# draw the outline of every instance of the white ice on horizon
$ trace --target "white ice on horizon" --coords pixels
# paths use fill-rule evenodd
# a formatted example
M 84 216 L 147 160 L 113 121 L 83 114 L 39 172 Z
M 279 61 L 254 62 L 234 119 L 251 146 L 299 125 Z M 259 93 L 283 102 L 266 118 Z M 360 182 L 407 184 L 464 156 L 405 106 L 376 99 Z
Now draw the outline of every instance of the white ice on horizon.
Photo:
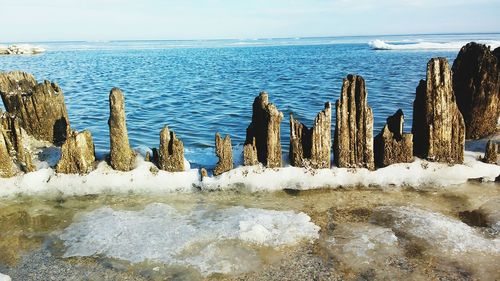
M 438 43 L 440 42 L 419 42 L 399 44 L 392 44 L 382 40 L 377 39 L 372 41 L 368 42 L 368 44 L 372 49 L 377 50 L 459 50 L 465 45 L 470 42 L 462 41 L 457 41 Z M 500 41 L 496 41 L 492 40 L 488 41 L 483 40 L 479 40 L 475 42 L 490 46 L 492 50 L 500 46 Z
M 104 207 L 81 215 L 58 236 L 66 247 L 64 257 L 80 257 L 100 255 L 136 263 L 147 261 L 163 263 L 169 265 L 177 265 L 195 267 L 205 276 L 214 273 L 237 273 L 249 271 L 258 267 L 261 263 L 258 252 L 259 247 L 279 248 L 294 245 L 302 241 L 311 241 L 318 238 L 319 227 L 312 223 L 308 215 L 291 211 L 280 211 L 251 208 L 245 208 L 240 206 L 223 209 L 218 209 L 214 206 L 206 204 L 195 205 L 189 210 L 177 210 L 169 205 L 160 203 L 153 203 L 138 211 L 114 210 L 109 207 Z
M 26 44 L 21 44 L 19 45 L 11 45 L 7 46 L 3 45 L 0 45 L 0 55 L 31 55 L 38 54 L 42 53 L 46 51 L 44 48 L 37 46 Z

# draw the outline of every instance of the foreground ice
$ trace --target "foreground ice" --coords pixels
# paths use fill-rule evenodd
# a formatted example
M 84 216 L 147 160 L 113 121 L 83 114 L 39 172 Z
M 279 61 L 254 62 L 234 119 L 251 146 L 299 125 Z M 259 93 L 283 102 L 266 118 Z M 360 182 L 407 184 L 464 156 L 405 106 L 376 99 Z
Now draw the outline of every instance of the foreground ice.
M 213 273 L 235 273 L 249 271 L 258 267 L 261 263 L 258 252 L 258 247 L 278 248 L 296 244 L 303 240 L 313 240 L 318 238 L 319 227 L 310 221 L 310 217 L 303 213 L 295 213 L 291 211 L 277 211 L 251 208 L 237 207 L 218 209 L 210 205 L 198 205 L 191 210 L 179 211 L 166 204 L 154 203 L 139 211 L 115 211 L 107 206 L 82 215 L 59 236 L 67 248 L 64 257 L 79 257 L 100 255 L 128 261 L 134 263 L 149 261 L 197 268 L 204 276 Z
M 10 276 L 0 273 L 0 281 L 11 281 L 11 280 Z
M 500 233 L 500 197 L 495 197 L 482 204 L 478 210 L 478 211 L 483 217 L 484 215 L 485 223 L 495 231 L 499 233 Z
M 115 171 L 105 162 L 100 162 L 96 170 L 87 175 L 79 175 L 57 174 L 51 166 L 58 162 L 50 154 L 45 156 L 46 160 L 37 162 L 38 171 L 0 180 L 0 197 L 12 197 L 18 195 L 37 195 L 44 194 L 49 195 L 66 196 L 111 193 L 116 194 L 139 193 L 194 192 L 199 188 L 203 190 L 245 189 L 252 191 L 269 191 L 287 189 L 296 189 L 301 190 L 321 188 L 334 188 L 350 186 L 356 186 L 390 188 L 392 186 L 408 186 L 417 189 L 430 186 L 439 187 L 465 183 L 470 179 L 481 179 L 485 181 L 493 181 L 500 173 L 500 166 L 487 164 L 477 160 L 481 153 L 466 151 L 464 165 L 452 165 L 430 162 L 418 159 L 411 163 L 404 163 L 396 164 L 377 170 L 337 168 L 315 170 L 306 168 L 288 167 L 273 169 L 268 169 L 261 166 L 241 166 L 216 177 L 208 177 L 201 180 L 198 169 L 187 169 L 186 171 L 173 173 L 159 170 L 151 163 L 138 156 L 135 169 L 128 172 Z M 56 148 L 52 153 L 58 153 Z
M 438 251 L 442 253 L 454 253 L 479 252 L 500 255 L 500 239 L 489 239 L 480 234 L 476 229 L 458 220 L 450 218 L 441 214 L 409 206 L 383 206 L 375 209 L 372 217 L 372 221 L 379 225 L 390 228 L 395 232 L 403 236 L 407 239 L 426 244 L 428 249 Z
M 385 257 L 396 255 L 402 255 L 402 251 L 399 247 L 397 237 L 391 229 L 382 227 L 376 225 L 360 223 L 346 223 L 338 225 L 335 229 L 331 238 L 327 240 L 326 247 L 331 253 L 352 267 L 364 267 L 371 264 L 377 260 L 381 260 Z

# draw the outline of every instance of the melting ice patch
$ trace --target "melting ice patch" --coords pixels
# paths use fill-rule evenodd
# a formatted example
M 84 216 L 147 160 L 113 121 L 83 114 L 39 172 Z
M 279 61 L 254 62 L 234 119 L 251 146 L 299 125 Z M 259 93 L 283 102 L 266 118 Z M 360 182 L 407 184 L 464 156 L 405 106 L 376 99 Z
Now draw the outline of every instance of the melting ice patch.
M 487 224 L 488 225 L 494 230 L 498 232 L 500 232 L 500 197 L 495 197 L 482 204 L 478 211 L 484 216 Z
M 463 41 L 457 41 L 440 43 L 436 42 L 420 42 L 399 44 L 389 43 L 385 41 L 379 40 L 374 40 L 367 43 L 371 48 L 375 50 L 458 50 L 469 42 Z M 500 41 L 488 41 L 480 40 L 476 42 L 487 45 L 492 47 L 490 49 L 494 49 L 500 46 Z
M 399 207 L 391 206 L 383 206 L 375 209 L 372 219 L 375 223 L 383 226 L 392 228 L 396 233 L 400 233 L 412 240 L 417 240 L 426 243 L 430 249 L 437 249 L 443 252 L 461 253 L 462 252 L 480 252 L 500 255 L 500 239 L 488 239 L 484 237 L 473 228 L 460 221 L 435 212 L 428 211 L 413 207 L 403 206 Z
M 144 261 L 162 262 L 169 265 L 194 266 L 205 276 L 214 273 L 233 273 L 250 271 L 260 265 L 257 247 L 265 246 L 275 248 L 297 244 L 303 240 L 313 240 L 318 238 L 319 227 L 312 223 L 308 215 L 289 211 L 279 211 L 239 207 L 233 207 L 225 209 L 217 209 L 210 205 L 198 205 L 190 211 L 179 211 L 166 204 L 154 203 L 139 211 L 113 210 L 107 206 L 82 215 L 58 236 L 67 247 L 63 257 L 77 257 L 101 255 L 137 263 Z
M 376 261 L 382 260 L 385 258 L 396 255 L 402 255 L 402 251 L 399 247 L 397 238 L 392 229 L 370 224 L 358 223 L 347 223 L 338 225 L 333 232 L 333 237 L 327 240 L 326 245 L 327 249 L 339 259 L 353 267 L 364 267 L 371 264 Z

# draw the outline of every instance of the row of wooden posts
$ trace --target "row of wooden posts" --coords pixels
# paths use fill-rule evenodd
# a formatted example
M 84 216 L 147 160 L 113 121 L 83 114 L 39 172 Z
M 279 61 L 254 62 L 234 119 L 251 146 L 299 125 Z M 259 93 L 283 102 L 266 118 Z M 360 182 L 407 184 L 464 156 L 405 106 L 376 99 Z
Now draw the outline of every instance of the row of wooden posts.
M 367 102 L 367 94 L 365 82 L 361 76 L 349 75 L 344 78 L 340 98 L 335 102 L 336 119 L 333 143 L 331 133 L 332 107 L 328 101 L 314 120 L 313 126 L 309 128 L 290 115 L 290 142 L 289 161 L 291 166 L 317 168 L 330 168 L 332 147 L 334 156 L 334 163 L 337 167 L 374 169 L 397 163 L 411 162 L 415 156 L 434 161 L 454 164 L 463 162 L 467 123 L 457 103 L 451 71 L 446 58 L 433 58 L 428 62 L 426 80 L 421 80 L 417 88 L 413 109 L 412 133 L 403 133 L 404 114 L 400 109 L 387 119 L 387 123 L 377 136 L 373 138 L 373 113 Z M 56 167 L 57 172 L 86 174 L 94 169 L 96 162 L 92 137 L 90 131 L 76 132 L 71 129 L 62 91 L 58 85 L 47 81 L 38 84 L 32 74 L 15 71 L 0 74 L 0 92 L 6 111 L 0 117 L 2 134 L 0 138 L 0 176 L 7 177 L 34 170 L 32 156 L 27 149 L 27 135 L 61 146 L 61 158 Z M 269 168 L 283 167 L 280 133 L 280 124 L 284 116 L 274 104 L 270 103 L 268 93 L 262 92 L 254 100 L 251 124 L 247 128 L 243 153 L 244 165 L 255 165 L 260 163 Z M 110 91 L 109 101 L 110 113 L 109 122 L 111 151 L 107 160 L 113 169 L 124 171 L 132 170 L 135 166 L 136 153 L 130 147 L 126 125 L 124 95 L 120 89 L 115 88 Z M 160 133 L 160 147 L 146 156 L 146 160 L 153 162 L 160 169 L 172 172 L 184 171 L 184 146 L 174 132 L 165 126 Z M 233 156 L 230 136 L 223 138 L 217 133 L 215 139 L 215 152 L 219 160 L 213 171 L 215 176 L 233 169 Z M 496 60 L 497 79 L 493 88 L 496 92 L 487 94 L 497 99 L 482 101 L 496 104 L 495 113 L 498 120 L 498 100 L 500 80 Z M 497 145 L 489 142 L 490 162 L 496 161 Z M 467 72 L 473 79 L 481 70 L 471 71 L 467 68 L 461 72 Z M 460 58 L 463 48 L 456 62 L 464 60 Z

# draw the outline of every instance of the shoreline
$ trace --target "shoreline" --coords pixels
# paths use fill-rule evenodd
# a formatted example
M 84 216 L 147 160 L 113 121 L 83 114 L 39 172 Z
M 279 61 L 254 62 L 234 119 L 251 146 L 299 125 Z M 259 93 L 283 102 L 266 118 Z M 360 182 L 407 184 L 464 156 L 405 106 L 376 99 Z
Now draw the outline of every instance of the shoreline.
M 145 161 L 141 155 L 136 156 L 134 169 L 126 172 L 113 170 L 105 161 L 101 161 L 95 170 L 85 175 L 57 173 L 53 168 L 48 167 L 10 178 L 0 178 L 0 199 L 7 199 L 19 196 L 53 196 L 62 197 L 105 194 L 166 194 L 174 192 L 186 193 L 223 190 L 245 190 L 254 192 L 289 190 L 332 189 L 358 187 L 372 189 L 412 188 L 416 190 L 427 189 L 431 186 L 439 188 L 462 184 L 470 180 L 478 180 L 484 182 L 493 182 L 500 173 L 500 166 L 496 164 L 487 164 L 478 160 L 482 153 L 466 151 L 464 164 L 453 165 L 431 162 L 417 158 L 411 163 L 399 163 L 373 171 L 363 168 L 347 168 L 311 169 L 288 166 L 280 168 L 266 168 L 262 165 L 237 167 L 218 176 L 201 177 L 199 169 L 189 169 L 183 172 L 168 172 L 157 169 L 153 163 Z
M 109 120 L 110 151 L 103 162 L 96 159 L 94 141 L 90 130 L 76 131 L 71 128 L 63 91 L 58 84 L 46 80 L 40 84 L 32 74 L 21 71 L 0 74 L 0 91 L 6 112 L 1 114 L 0 159 L 0 197 L 7 197 L 19 194 L 38 194 L 43 193 L 78 194 L 146 192 L 162 192 L 245 188 L 251 191 L 263 190 L 333 188 L 348 186 L 406 186 L 417 188 L 427 185 L 443 186 L 463 183 L 471 179 L 494 181 L 500 174 L 498 163 L 498 140 L 497 129 L 500 110 L 497 58 L 500 48 L 492 51 L 488 46 L 472 42 L 463 46 L 451 67 L 444 57 L 431 58 L 426 65 L 426 80 L 420 80 L 415 93 L 411 134 L 403 131 L 405 118 L 401 108 L 386 119 L 386 124 L 378 134 L 373 130 L 374 122 L 373 110 L 368 103 L 365 79 L 361 76 L 350 74 L 343 79 L 339 99 L 334 103 L 327 102 L 318 114 L 309 128 L 290 112 L 290 144 L 288 152 L 283 152 L 281 141 L 281 129 L 284 115 L 271 100 L 267 92 L 263 91 L 253 100 L 251 121 L 247 128 L 243 151 L 243 167 L 236 159 L 230 136 L 215 133 L 215 153 L 218 161 L 211 171 L 214 176 L 208 177 L 207 165 L 193 169 L 185 157 L 184 142 L 165 124 L 159 135 L 159 146 L 142 150 L 143 155 L 131 147 L 128 134 L 124 92 L 115 86 L 109 93 Z M 465 138 L 474 140 L 472 150 L 489 138 L 484 155 L 467 151 Z M 478 87 L 470 88 L 468 82 L 484 76 Z M 476 97 L 473 105 L 467 105 L 471 97 Z M 489 95 L 480 94 L 488 91 Z M 489 67 L 478 67 L 485 64 Z

